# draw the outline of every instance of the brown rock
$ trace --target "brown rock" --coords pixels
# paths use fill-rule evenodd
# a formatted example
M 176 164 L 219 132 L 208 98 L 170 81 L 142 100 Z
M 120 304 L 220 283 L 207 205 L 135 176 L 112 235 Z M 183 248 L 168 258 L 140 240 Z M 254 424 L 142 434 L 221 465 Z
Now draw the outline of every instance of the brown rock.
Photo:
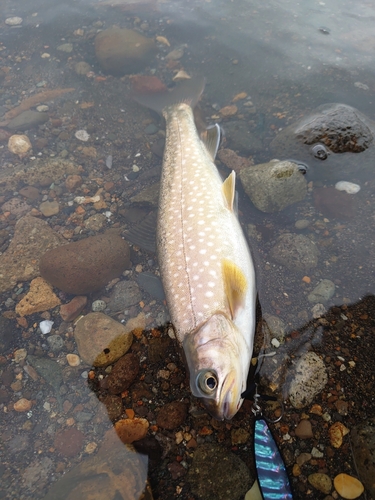
M 24 216 L 31 211 L 31 206 L 27 204 L 24 200 L 17 198 L 12 198 L 9 200 L 1 206 L 3 212 L 10 212 L 10 213 L 18 218 Z
M 364 487 L 361 482 L 357 479 L 345 473 L 342 473 L 337 475 L 334 479 L 334 485 L 336 490 L 342 498 L 349 500 L 353 500 L 361 496 L 364 491 Z
M 62 455 L 66 457 L 72 457 L 76 455 L 81 451 L 84 439 L 84 434 L 76 428 L 71 427 L 67 429 L 62 430 L 57 433 L 54 440 L 54 445 L 58 452 Z
M 40 194 L 38 189 L 32 186 L 27 186 L 21 189 L 20 188 L 19 194 L 30 200 L 36 200 L 39 198 Z
M 15 226 L 15 234 L 8 248 L 4 254 L 0 256 L 0 267 L 1 271 L 0 278 L 0 293 L 12 288 L 20 281 L 29 281 L 39 275 L 38 260 L 48 249 L 54 248 L 66 242 L 63 237 L 54 232 L 46 222 L 34 217 L 27 216 L 20 219 Z
M 88 314 L 78 321 L 74 333 L 80 355 L 87 364 L 100 367 L 107 366 L 115 362 L 129 350 L 133 340 L 133 335 L 132 331 L 122 324 L 100 312 Z
M 17 304 L 15 310 L 21 316 L 29 315 L 38 312 L 46 311 L 55 307 L 61 303 L 59 298 L 53 293 L 52 288 L 43 278 L 39 277 L 31 281 L 30 289 L 26 296 Z
M 14 403 L 14 410 L 18 412 L 25 412 L 29 411 L 32 407 L 32 401 L 29 400 L 25 398 L 21 398 L 21 399 Z
M 95 52 L 101 67 L 106 72 L 115 75 L 122 75 L 132 73 L 136 73 L 143 69 L 152 59 L 157 51 L 156 47 L 153 40 L 147 38 L 135 31 L 127 29 L 113 28 L 102 31 L 95 37 Z
M 101 399 L 101 401 L 104 405 L 106 408 L 108 415 L 109 419 L 113 421 L 114 420 L 118 418 L 122 413 L 123 407 L 122 402 L 122 398 L 118 396 L 112 395 L 108 395 Z
M 129 353 L 119 359 L 114 366 L 106 381 L 106 385 L 110 394 L 119 394 L 129 388 L 135 379 L 139 371 L 139 358 L 135 354 Z
M 240 156 L 234 151 L 230 149 L 220 149 L 218 152 L 218 157 L 221 162 L 230 169 L 238 173 L 243 169 L 252 166 L 253 162 L 249 159 Z
M 50 217 L 59 213 L 59 205 L 57 201 L 45 201 L 40 204 L 39 209 L 42 214 L 46 217 Z
M 156 421 L 158 426 L 165 429 L 172 430 L 180 426 L 185 421 L 187 414 L 187 408 L 185 404 L 178 401 L 173 401 L 175 402 L 168 403 L 161 408 L 157 416 L 157 420 Z
M 68 191 L 73 192 L 79 187 L 80 187 L 83 181 L 82 182 L 82 177 L 79 175 L 75 174 L 73 175 L 69 175 L 66 180 L 65 183 L 65 185 L 68 190 Z
M 308 439 L 313 438 L 312 426 L 310 421 L 306 419 L 304 419 L 299 422 L 295 430 L 295 435 L 301 439 Z
M 61 305 L 60 310 L 60 315 L 63 320 L 67 322 L 73 321 L 82 311 L 85 307 L 87 303 L 87 296 L 76 296 L 67 304 Z
M 225 117 L 229 116 L 233 116 L 237 114 L 238 110 L 237 106 L 235 105 L 229 105 L 220 109 L 220 114 Z
M 344 426 L 341 422 L 336 422 L 330 426 L 329 431 L 328 430 L 331 445 L 335 448 L 340 448 L 343 442 L 343 437 L 349 433 L 349 429 Z
M 139 440 L 145 437 L 148 431 L 149 425 L 148 421 L 143 418 L 137 418 L 132 419 L 127 419 L 119 420 L 115 425 L 115 429 L 118 436 L 124 444 L 129 444 Z
M 66 356 L 69 366 L 74 367 L 79 366 L 80 364 L 80 358 L 76 354 L 72 354 L 70 353 L 66 355 Z
M 109 231 L 104 234 L 91 237 L 59 247 L 45 253 L 40 260 L 40 273 L 50 283 L 68 293 L 83 295 L 103 288 L 109 281 L 119 276 L 130 265 L 130 253 L 128 244 L 114 231 Z

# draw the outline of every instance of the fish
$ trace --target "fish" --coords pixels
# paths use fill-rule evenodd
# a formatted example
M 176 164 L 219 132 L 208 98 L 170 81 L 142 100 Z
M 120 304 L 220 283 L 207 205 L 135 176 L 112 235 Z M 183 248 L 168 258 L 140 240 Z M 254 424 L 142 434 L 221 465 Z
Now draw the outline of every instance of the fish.
M 190 375 L 190 386 L 192 394 L 201 400 L 211 415 L 219 420 L 231 420 L 242 405 L 253 348 L 255 324 L 256 285 L 253 259 L 236 213 L 236 194 L 235 185 L 236 175 L 233 170 L 223 182 L 214 162 L 220 139 L 220 127 L 216 124 L 200 136 L 194 122 L 193 109 L 202 94 L 205 83 L 205 78 L 193 78 L 182 82 L 172 90 L 156 94 L 133 94 L 133 98 L 141 104 L 161 113 L 166 120 L 166 140 L 160 185 L 156 245 L 161 278 L 171 319 L 179 343 L 183 349 Z

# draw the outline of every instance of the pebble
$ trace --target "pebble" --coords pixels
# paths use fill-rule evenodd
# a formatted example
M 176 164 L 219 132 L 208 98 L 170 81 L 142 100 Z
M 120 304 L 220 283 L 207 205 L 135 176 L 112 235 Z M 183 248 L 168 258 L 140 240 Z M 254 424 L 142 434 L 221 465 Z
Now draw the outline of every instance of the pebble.
M 119 394 L 129 388 L 135 379 L 139 371 L 139 359 L 134 353 L 129 353 L 120 358 L 115 364 L 111 372 L 105 380 L 105 385 L 109 393 L 114 395 Z
M 47 113 L 41 113 L 36 111 L 30 110 L 26 110 L 28 111 L 24 111 L 14 118 L 10 120 L 7 126 L 8 129 L 18 131 L 22 131 L 30 129 L 38 126 L 48 121 L 49 117 Z
M 83 181 L 82 177 L 81 176 L 76 174 L 68 175 L 65 181 L 65 185 L 69 192 L 73 192 L 78 188 L 80 187 Z
M 308 405 L 310 405 L 316 395 L 320 393 L 326 385 L 328 378 L 324 363 L 320 357 L 314 352 L 309 352 L 302 355 L 297 362 L 292 367 L 293 377 L 288 390 L 290 401 L 294 408 L 302 408 Z
M 56 353 L 60 352 L 64 345 L 64 341 L 60 335 L 53 335 L 47 338 L 47 342 L 52 352 Z
M 41 322 L 40 321 L 39 327 L 41 331 L 42 334 L 47 334 L 51 332 L 54 322 L 49 320 L 45 320 Z
M 59 206 L 58 202 L 54 200 L 55 201 L 46 201 L 41 203 L 39 207 L 40 212 L 46 217 L 50 217 L 59 213 Z
M 57 49 L 58 50 L 63 52 L 70 53 L 73 51 L 73 44 L 71 43 L 65 43 L 63 44 L 58 46 Z
M 126 419 L 120 420 L 115 423 L 115 429 L 117 434 L 121 441 L 125 444 L 130 444 L 134 442 L 144 438 L 148 431 L 149 423 L 146 419 L 136 417 L 132 419 Z
M 111 311 L 115 312 L 122 311 L 131 306 L 139 303 L 142 299 L 142 294 L 136 282 L 130 281 L 120 281 L 115 285 L 111 294 L 110 299 L 107 306 Z
M 292 271 L 306 272 L 317 266 L 319 252 L 317 247 L 314 242 L 304 235 L 289 233 L 283 233 L 278 239 L 273 247 L 272 247 L 269 255 L 272 260 Z
M 31 281 L 29 291 L 25 297 L 17 304 L 15 309 L 17 314 L 21 316 L 25 316 L 39 312 L 44 312 L 61 304 L 60 299 L 53 293 L 52 288 L 43 278 L 39 277 Z
M 5 21 L 5 25 L 6 24 L 9 26 L 17 26 L 21 24 L 22 24 L 23 20 L 21 17 L 14 16 L 14 17 L 7 18 Z
M 21 398 L 21 399 L 14 403 L 14 410 L 18 412 L 25 412 L 29 411 L 32 407 L 32 401 L 29 400 L 25 398 Z
M 40 196 L 39 190 L 33 186 L 27 186 L 21 189 L 20 188 L 19 194 L 32 201 L 37 200 Z
M 79 295 L 74 297 L 68 304 L 64 304 L 60 306 L 60 315 L 63 320 L 67 322 L 70 322 L 77 318 L 79 314 L 83 311 L 87 303 L 87 297 Z
M 187 414 L 187 406 L 182 402 L 178 401 L 174 401 L 163 406 L 158 412 L 156 422 L 158 426 L 164 429 L 172 430 L 178 427 L 183 424 L 186 418 Z
M 335 188 L 340 191 L 345 191 L 349 194 L 355 194 L 359 192 L 361 188 L 358 184 L 353 183 L 346 181 L 340 181 L 335 184 Z
M 76 428 L 72 427 L 67 429 L 62 430 L 57 433 L 54 440 L 54 445 L 57 451 L 62 455 L 66 457 L 74 457 L 81 451 L 84 440 L 84 434 Z
M 89 140 L 90 136 L 87 131 L 83 130 L 79 130 L 75 132 L 75 137 L 79 140 L 85 142 L 86 142 Z
M 25 359 L 27 355 L 27 350 L 23 348 L 24 349 L 17 349 L 14 353 L 14 359 L 15 363 L 19 363 Z
M 315 474 L 310 474 L 308 477 L 308 481 L 313 487 L 322 492 L 326 494 L 330 493 L 332 489 L 332 482 L 330 478 L 326 474 L 320 473 L 313 473 Z
M 100 312 L 94 312 L 88 314 L 78 321 L 75 328 L 74 334 L 78 349 L 79 354 L 85 363 L 99 367 L 104 367 L 115 362 L 129 350 L 133 341 L 133 335 L 132 330 L 106 315 Z
M 312 426 L 310 421 L 306 419 L 302 419 L 299 423 L 296 428 L 295 431 L 296 436 L 301 439 L 308 439 L 313 438 Z
M 323 452 L 321 452 L 318 448 L 314 447 L 313 447 L 311 451 L 311 456 L 314 458 L 323 458 L 324 456 Z
M 25 157 L 28 152 L 32 149 L 32 145 L 29 139 L 26 135 L 22 135 L 14 134 L 9 138 L 8 143 L 8 148 L 11 153 L 18 155 L 21 159 Z
M 241 427 L 239 428 L 235 428 L 231 430 L 231 440 L 232 446 L 244 444 L 246 444 L 250 436 L 250 433 L 245 429 Z
M 340 422 L 334 422 L 336 423 L 332 424 L 328 431 L 329 436 L 331 445 L 335 448 L 340 448 L 343 442 L 343 437 L 349 433 L 349 429 L 346 427 Z
M 349 500 L 353 500 L 359 497 L 364 491 L 364 487 L 361 482 L 357 479 L 345 473 L 342 473 L 337 475 L 334 479 L 334 486 L 339 495 L 343 498 Z
M 319 303 L 323 304 L 329 301 L 333 296 L 335 292 L 335 285 L 332 281 L 327 279 L 323 279 L 313 290 L 308 296 L 308 301 L 312 303 Z
M 40 106 L 36 106 L 38 107 L 36 108 L 38 112 L 45 112 L 49 111 L 49 106 L 47 105 L 38 105 Z
M 107 306 L 106 302 L 105 302 L 102 300 L 95 300 L 92 304 L 91 308 L 93 312 L 101 312 L 105 310 Z
M 67 363 L 68 361 L 69 366 L 75 367 L 80 365 L 80 359 L 78 355 L 69 353 L 69 354 L 66 355 Z
M 304 219 L 300 219 L 295 222 L 295 227 L 300 230 L 306 229 L 310 224 L 311 222 L 308 220 Z
M 153 124 L 149 124 L 144 130 L 145 134 L 150 135 L 156 134 L 158 131 L 158 127 Z
M 301 467 L 306 463 L 311 460 L 312 456 L 310 453 L 301 453 L 297 456 L 296 461 L 296 463 Z
M 222 116 L 226 117 L 229 116 L 233 116 L 237 114 L 238 110 L 237 106 L 235 105 L 229 105 L 220 109 L 219 112 Z
M 319 303 L 312 307 L 311 311 L 314 319 L 316 319 L 322 317 L 327 311 L 323 304 Z

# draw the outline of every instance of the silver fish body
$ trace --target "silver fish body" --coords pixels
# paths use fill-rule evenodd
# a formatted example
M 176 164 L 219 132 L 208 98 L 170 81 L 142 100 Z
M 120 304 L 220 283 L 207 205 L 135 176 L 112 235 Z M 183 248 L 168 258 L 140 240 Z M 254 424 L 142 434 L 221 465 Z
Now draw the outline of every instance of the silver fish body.
M 212 415 L 219 419 L 231 419 L 242 404 L 241 394 L 246 388 L 247 376 L 252 355 L 255 324 L 255 307 L 256 293 L 254 268 L 250 252 L 234 209 L 235 185 L 234 171 L 224 183 L 213 161 L 214 153 L 211 146 L 211 154 L 199 136 L 195 125 L 191 106 L 184 101 L 175 104 L 164 106 L 162 111 L 166 121 L 166 141 L 162 172 L 157 230 L 157 247 L 160 270 L 168 307 L 178 340 L 182 344 L 189 368 L 191 389 L 194 395 L 201 398 Z

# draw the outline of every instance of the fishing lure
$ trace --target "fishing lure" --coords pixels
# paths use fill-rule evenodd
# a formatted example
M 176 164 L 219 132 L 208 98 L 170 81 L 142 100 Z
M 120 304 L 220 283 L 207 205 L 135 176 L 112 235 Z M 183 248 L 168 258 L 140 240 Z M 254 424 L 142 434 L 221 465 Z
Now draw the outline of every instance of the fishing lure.
M 279 450 L 270 430 L 267 421 L 274 424 L 282 418 L 282 414 L 277 420 L 269 420 L 263 417 L 261 408 L 258 402 L 260 398 L 265 399 L 269 399 L 258 394 L 257 389 L 257 384 L 255 384 L 255 393 L 253 397 L 253 402 L 252 411 L 255 417 L 254 426 L 254 449 L 255 463 L 259 486 L 260 491 L 264 500 L 293 500 L 290 484 L 285 465 L 282 458 Z

